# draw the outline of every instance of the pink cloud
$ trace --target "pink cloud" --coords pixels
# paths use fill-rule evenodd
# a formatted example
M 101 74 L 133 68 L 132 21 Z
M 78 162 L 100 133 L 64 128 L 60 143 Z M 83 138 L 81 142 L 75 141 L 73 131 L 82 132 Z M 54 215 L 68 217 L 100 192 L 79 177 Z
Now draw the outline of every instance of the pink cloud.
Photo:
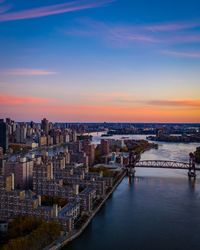
M 82 20 L 81 23 L 81 27 L 78 29 L 65 30 L 64 33 L 68 35 L 82 36 L 86 36 L 99 38 L 99 37 L 105 40 L 111 41 L 112 43 L 123 44 L 128 44 L 136 42 L 141 43 L 157 43 L 159 40 L 153 35 L 144 31 L 145 30 L 140 30 L 137 26 L 123 25 L 117 25 L 107 24 L 105 23 L 92 20 Z
M 0 94 L 0 105 L 10 106 L 29 105 L 41 105 L 48 104 L 52 101 L 46 98 L 35 97 L 29 96 L 23 97 L 25 96 L 16 96 L 4 94 Z
M 31 69 L 24 68 L 20 69 L 9 69 L 2 71 L 0 71 L 0 72 L 2 75 L 13 76 L 37 76 L 52 75 L 57 74 L 57 72 L 45 70 L 39 69 Z
M 173 43 L 195 43 L 200 42 L 200 34 L 187 34 L 189 33 L 185 34 L 175 35 L 168 37 L 170 38 L 165 39 L 166 42 Z
M 99 38 L 106 42 L 108 41 L 112 44 L 125 45 L 137 43 L 152 44 L 165 44 L 188 43 L 195 43 L 200 41 L 200 37 L 199 33 L 190 33 L 192 28 L 200 27 L 200 22 L 171 23 L 151 25 L 136 25 L 116 24 L 112 24 L 101 22 L 96 21 L 88 19 L 79 20 L 80 24 L 79 28 L 65 30 L 64 33 L 68 35 L 83 36 L 90 37 Z
M 87 9 L 100 7 L 106 5 L 106 4 L 114 2 L 115 0 L 88 0 L 79 0 L 77 1 L 73 1 L 61 4 L 59 4 L 48 6 L 41 7 L 30 9 L 13 12 L 0 15 L 0 22 L 7 21 L 37 18 L 46 16 L 59 14 L 64 13 L 77 11 Z
M 157 32 L 162 32 L 173 31 L 184 30 L 194 28 L 200 27 L 200 22 L 178 22 L 176 23 L 168 23 L 154 24 L 147 26 L 144 27 L 145 29 Z
M 193 52 L 189 51 L 180 51 L 168 50 L 164 50 L 160 52 L 163 54 L 167 54 L 166 55 L 177 57 L 188 58 L 194 58 L 199 59 L 200 57 L 200 51 Z

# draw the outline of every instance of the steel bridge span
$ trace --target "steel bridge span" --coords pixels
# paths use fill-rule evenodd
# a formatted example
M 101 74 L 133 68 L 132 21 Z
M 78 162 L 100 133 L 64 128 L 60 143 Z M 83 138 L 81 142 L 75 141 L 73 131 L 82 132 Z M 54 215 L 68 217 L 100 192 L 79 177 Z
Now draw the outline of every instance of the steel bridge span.
M 190 153 L 189 156 L 189 162 L 168 161 L 162 160 L 140 160 L 140 155 L 135 154 L 132 152 L 130 152 L 129 157 L 129 163 L 127 167 L 127 172 L 129 176 L 130 176 L 134 175 L 135 171 L 135 168 L 139 167 L 142 168 L 151 168 L 170 169 L 179 169 L 188 170 L 188 177 L 191 178 L 191 177 L 195 178 L 196 176 L 196 170 L 200 170 L 200 168 L 196 168 L 195 162 L 195 158 L 193 153 Z
M 144 168 L 155 168 L 172 169 L 178 169 L 189 170 L 191 168 L 191 164 L 186 162 L 171 161 L 157 160 L 143 160 L 136 162 L 133 168 L 137 167 Z M 195 168 L 195 170 L 200 171 L 200 168 Z

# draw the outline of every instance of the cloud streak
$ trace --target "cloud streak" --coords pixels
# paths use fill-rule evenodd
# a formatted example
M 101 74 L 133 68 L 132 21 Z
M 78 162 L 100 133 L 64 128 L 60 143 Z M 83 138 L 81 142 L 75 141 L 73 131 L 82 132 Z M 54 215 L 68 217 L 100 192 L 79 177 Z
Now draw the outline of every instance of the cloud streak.
M 174 31 L 185 30 L 189 29 L 196 28 L 200 27 L 200 22 L 198 21 L 196 22 L 187 22 L 167 23 L 156 24 L 145 26 L 143 27 L 146 29 L 155 32 L 163 32 Z
M 175 107 L 177 108 L 178 107 L 183 107 L 183 108 L 187 107 L 200 108 L 200 100 L 152 100 L 147 102 L 148 105 L 157 106 Z
M 189 51 L 182 51 L 168 50 L 165 50 L 161 51 L 161 53 L 167 55 L 177 57 L 183 58 L 200 59 L 200 51 L 193 52 Z
M 29 19 L 42 17 L 46 16 L 59 14 L 77 11 L 87 9 L 95 8 L 99 7 L 104 6 L 107 4 L 114 2 L 116 0 L 76 0 L 78 1 L 65 2 L 67 3 L 53 5 L 24 10 L 8 13 L 0 15 L 0 22 L 11 21 L 16 20 Z
M 105 41 L 109 41 L 113 43 L 122 44 L 139 43 L 158 43 L 159 41 L 155 36 L 151 34 L 146 32 L 146 33 L 135 26 L 125 25 L 119 25 L 107 24 L 105 23 L 92 20 L 82 20 L 81 23 L 81 27 L 76 29 L 72 29 L 64 30 L 64 33 L 67 35 L 82 36 L 100 38 L 104 40 Z
M 52 75 L 57 74 L 57 72 L 45 70 L 39 69 L 31 69 L 24 68 L 20 69 L 9 69 L 2 71 L 0 71 L 1 76 L 2 75 L 11 76 L 41 76 Z
M 75 102 L 63 103 L 58 99 L 35 97 L 37 96 L 25 96 L 11 95 L 3 92 L 0 96 L 0 111 L 1 115 L 10 116 L 17 119 L 37 119 L 47 113 L 49 118 L 56 121 L 122 121 L 147 121 L 151 122 L 156 121 L 192 122 L 200 122 L 199 112 L 200 106 L 200 99 L 195 100 L 191 99 L 186 100 L 182 99 L 178 100 L 141 100 L 139 107 L 137 104 L 121 105 L 114 105 L 111 103 L 79 103 Z M 120 95 L 117 93 L 113 93 L 113 97 Z
M 38 103 L 33 105 L 15 105 L 13 102 L 13 105 L 0 105 L 0 109 L 1 113 L 6 116 L 10 116 L 15 119 L 26 120 L 42 118 L 44 114 L 48 114 L 48 118 L 54 121 L 60 121 L 67 122 L 65 121 L 84 122 L 88 121 L 95 122 L 93 121 L 100 122 L 106 121 L 119 122 L 119 121 L 126 122 L 191 122 L 200 122 L 198 115 L 199 111 L 192 108 L 188 114 L 188 109 L 163 108 L 159 106 L 152 107 L 148 106 L 132 107 L 122 107 L 107 105 L 86 105 L 68 104 L 64 105 L 54 104 L 42 104 L 38 105 Z M 34 104 L 35 98 L 33 102 Z
M 29 105 L 40 105 L 49 104 L 50 102 L 50 100 L 46 98 L 35 97 L 31 96 L 25 96 L 27 97 L 21 96 L 17 96 L 4 94 L 0 94 L 0 105 L 10 106 Z
M 188 43 L 198 43 L 200 40 L 200 35 L 198 31 L 192 31 L 189 29 L 200 27 L 200 22 L 171 23 L 167 24 L 144 25 L 140 25 L 112 24 L 85 19 L 81 20 L 80 25 L 76 28 L 72 29 L 64 30 L 64 33 L 68 35 L 80 36 L 91 37 L 111 42 L 111 44 L 124 45 L 124 46 L 133 44 L 137 43 L 141 44 L 160 45 L 168 45 Z

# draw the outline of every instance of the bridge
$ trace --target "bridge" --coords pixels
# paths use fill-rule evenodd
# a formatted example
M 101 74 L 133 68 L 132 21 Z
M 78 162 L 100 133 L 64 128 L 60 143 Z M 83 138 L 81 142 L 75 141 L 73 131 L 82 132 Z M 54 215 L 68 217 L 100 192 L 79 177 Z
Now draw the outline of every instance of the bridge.
M 129 165 L 127 166 L 127 170 L 129 175 L 133 175 L 135 172 L 135 168 L 139 167 L 140 168 L 151 168 L 170 169 L 177 169 L 188 170 L 188 176 L 191 177 L 196 177 L 196 171 L 200 171 L 200 168 L 196 168 L 195 164 L 194 155 L 191 153 L 190 152 L 189 158 L 189 162 L 168 161 L 162 160 L 140 160 L 140 156 L 130 153 L 129 158 Z
M 155 160 L 144 160 L 137 162 L 135 165 L 135 167 L 146 168 L 158 168 L 175 169 L 182 169 L 189 170 L 190 166 L 190 163 L 174 161 Z M 200 168 L 195 168 L 196 170 L 200 170 Z

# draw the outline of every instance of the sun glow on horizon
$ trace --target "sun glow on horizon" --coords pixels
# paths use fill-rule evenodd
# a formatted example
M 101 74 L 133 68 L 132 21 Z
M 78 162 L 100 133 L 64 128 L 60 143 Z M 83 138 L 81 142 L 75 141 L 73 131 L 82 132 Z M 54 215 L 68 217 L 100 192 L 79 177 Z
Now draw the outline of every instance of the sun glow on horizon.
M 200 29 L 199 12 L 200 4 L 192 0 L 190 4 L 182 3 L 181 6 L 175 2 L 166 2 L 164 11 L 162 2 L 153 2 L 148 6 L 146 0 L 135 1 L 111 0 L 76 0 L 40 3 L 33 0 L 28 1 L 20 0 L 17 7 L 12 0 L 2 0 L 0 4 L 0 39 L 1 43 L 0 58 L 0 114 L 1 118 L 10 116 L 17 120 L 39 120 L 44 116 L 48 116 L 52 121 L 56 121 L 125 122 L 200 122 L 200 42 Z

